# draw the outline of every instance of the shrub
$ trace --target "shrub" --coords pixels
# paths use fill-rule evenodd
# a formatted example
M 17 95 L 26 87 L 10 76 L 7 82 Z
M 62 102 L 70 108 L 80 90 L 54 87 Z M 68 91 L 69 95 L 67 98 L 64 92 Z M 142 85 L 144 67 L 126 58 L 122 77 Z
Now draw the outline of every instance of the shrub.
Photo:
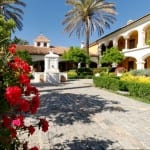
M 131 70 L 130 73 L 134 76 L 149 76 L 150 78 L 150 69 L 143 69 L 141 70 Z
M 67 73 L 69 79 L 76 79 L 78 75 L 77 74 L 76 70 L 69 70 Z
M 93 69 L 93 74 L 104 72 L 108 72 L 109 68 L 107 67 L 99 67 L 101 68 L 97 68 Z
M 79 68 L 77 69 L 77 73 L 80 77 L 80 75 L 93 75 L 93 70 L 91 68 L 81 67 L 83 68 Z
M 95 86 L 103 88 L 110 89 L 114 91 L 120 90 L 119 89 L 119 83 L 120 85 L 119 80 L 118 78 L 115 78 L 107 76 L 101 76 L 99 77 L 93 77 L 93 82 Z

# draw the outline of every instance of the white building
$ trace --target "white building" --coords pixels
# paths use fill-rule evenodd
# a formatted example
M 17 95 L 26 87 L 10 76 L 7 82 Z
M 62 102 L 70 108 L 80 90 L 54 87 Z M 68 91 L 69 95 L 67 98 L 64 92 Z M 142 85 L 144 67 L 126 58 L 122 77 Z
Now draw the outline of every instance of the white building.
M 148 14 L 144 16 L 135 21 L 129 20 L 125 26 L 121 28 L 120 28 L 113 32 L 101 38 L 90 44 L 90 53 L 94 54 L 98 56 L 99 53 L 98 52 L 99 48 L 101 51 L 101 55 L 107 48 L 114 47 L 118 47 L 118 49 L 124 53 L 125 57 L 125 60 L 120 64 L 123 66 L 127 69 L 129 70 L 134 69 L 139 69 L 150 68 L 150 48 L 148 44 L 147 43 L 150 39 L 150 14 Z
M 50 41 L 47 37 L 42 34 L 41 34 L 34 39 L 34 44 L 32 45 L 17 45 L 17 50 L 27 50 L 31 56 L 32 58 L 32 62 L 33 60 L 34 64 L 33 66 L 36 72 L 44 72 L 44 56 L 48 54 L 49 54 L 50 50 L 51 51 L 55 54 L 56 54 L 60 56 L 66 51 L 68 51 L 68 48 L 60 46 L 52 46 L 50 43 Z M 67 62 L 64 62 L 60 57 L 59 64 L 59 69 L 60 71 L 64 71 L 68 69 L 67 67 L 68 67 L 66 63 Z

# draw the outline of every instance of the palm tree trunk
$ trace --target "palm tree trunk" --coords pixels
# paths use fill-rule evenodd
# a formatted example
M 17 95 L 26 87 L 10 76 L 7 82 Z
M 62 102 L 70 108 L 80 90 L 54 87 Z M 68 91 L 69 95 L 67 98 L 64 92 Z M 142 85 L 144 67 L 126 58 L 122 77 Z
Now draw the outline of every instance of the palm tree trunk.
M 86 50 L 88 57 L 89 55 L 89 24 L 87 20 L 86 25 L 86 38 L 85 36 L 86 40 Z
M 89 55 L 89 24 L 87 20 L 86 25 L 86 38 L 85 36 L 86 40 L 86 50 L 88 57 Z M 86 64 L 87 67 L 89 67 L 89 64 Z

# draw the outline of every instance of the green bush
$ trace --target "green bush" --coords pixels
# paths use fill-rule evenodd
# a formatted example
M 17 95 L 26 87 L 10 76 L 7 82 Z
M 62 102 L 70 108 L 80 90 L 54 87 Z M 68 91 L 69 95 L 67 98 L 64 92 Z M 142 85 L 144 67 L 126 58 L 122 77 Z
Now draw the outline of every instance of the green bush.
M 67 72 L 68 78 L 69 79 L 76 79 L 78 75 L 77 74 L 76 70 L 70 70 Z
M 128 82 L 128 88 L 131 96 L 134 96 L 142 98 L 145 100 L 146 100 L 150 102 L 150 84 L 145 83 L 133 82 Z
M 95 86 L 103 88 L 110 89 L 114 91 L 120 90 L 119 89 L 120 82 L 118 78 L 115 78 L 107 76 L 101 76 L 99 77 L 93 77 L 93 82 Z
M 150 103 L 150 85 L 149 83 L 145 83 L 129 81 L 123 81 L 118 78 L 112 77 L 108 75 L 105 75 L 97 77 L 94 76 L 93 78 L 93 82 L 96 87 L 99 87 L 109 89 L 115 91 L 119 91 L 117 90 L 124 91 L 129 91 L 130 96 L 137 97 L 137 98 L 141 98 L 140 100 L 147 103 Z
M 139 70 L 131 70 L 130 73 L 134 76 L 150 76 L 150 69 L 143 69 Z
M 107 67 L 99 67 L 101 68 L 97 68 L 93 69 L 93 74 L 104 72 L 108 72 L 109 68 Z
M 93 75 L 93 70 L 90 68 L 82 67 L 77 69 L 77 73 L 79 76 L 82 75 Z

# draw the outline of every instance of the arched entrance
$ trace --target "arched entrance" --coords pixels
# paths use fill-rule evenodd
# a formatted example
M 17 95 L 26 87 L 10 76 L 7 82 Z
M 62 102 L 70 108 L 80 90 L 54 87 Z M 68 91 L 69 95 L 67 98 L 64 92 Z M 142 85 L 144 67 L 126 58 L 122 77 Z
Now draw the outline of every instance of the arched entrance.
M 129 57 L 125 58 L 125 60 L 119 65 L 122 66 L 123 66 L 129 71 L 137 68 L 136 61 L 136 59 L 132 57 Z
M 150 56 L 148 56 L 145 60 L 144 68 L 146 69 L 150 69 Z

